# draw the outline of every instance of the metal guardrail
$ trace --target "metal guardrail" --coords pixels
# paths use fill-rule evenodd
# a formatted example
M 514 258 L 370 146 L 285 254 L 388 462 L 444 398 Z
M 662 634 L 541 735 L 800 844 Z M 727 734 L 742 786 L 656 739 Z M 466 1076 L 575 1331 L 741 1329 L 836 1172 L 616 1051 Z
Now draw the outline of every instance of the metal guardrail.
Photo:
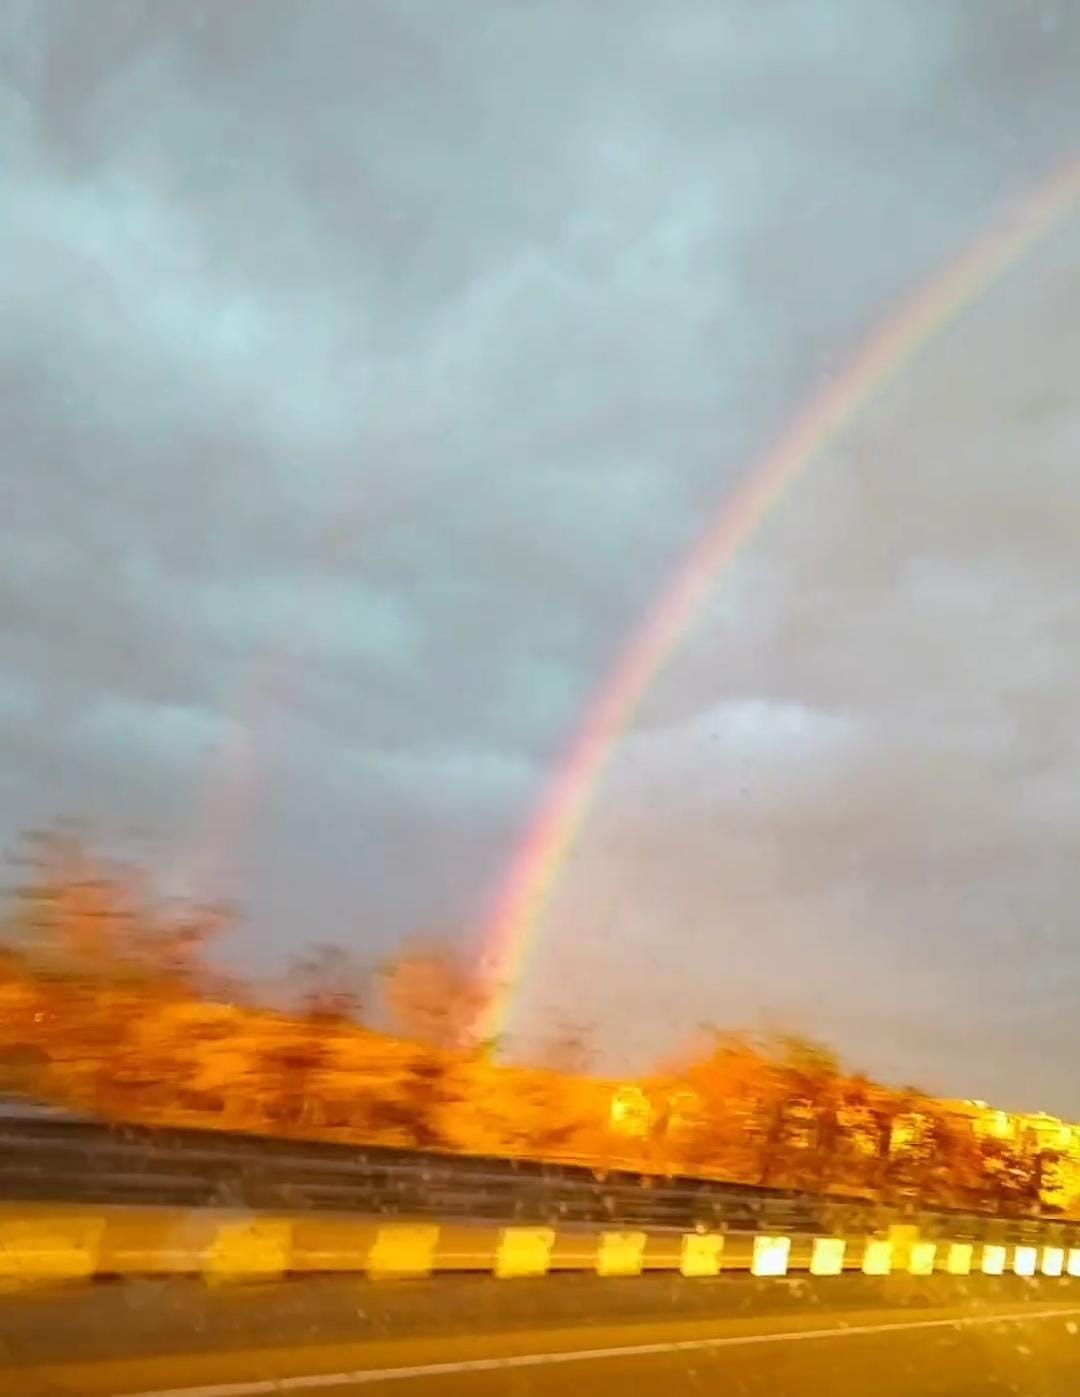
M 584 1166 L 301 1141 L 191 1129 L 112 1126 L 80 1120 L 0 1118 L 0 1200 L 247 1208 L 265 1210 L 353 1212 L 376 1216 L 565 1225 L 610 1225 L 656 1229 L 748 1231 L 825 1235 L 873 1231 L 899 1219 L 900 1212 L 860 1201 L 683 1177 L 666 1178 L 619 1169 L 601 1173 Z M 1046 1222 L 1006 1221 L 979 1214 L 921 1214 L 921 1225 L 953 1236 L 994 1237 L 1019 1242 L 1036 1229 L 1045 1234 Z M 1067 1245 L 1080 1245 L 1080 1224 L 1059 1227 Z

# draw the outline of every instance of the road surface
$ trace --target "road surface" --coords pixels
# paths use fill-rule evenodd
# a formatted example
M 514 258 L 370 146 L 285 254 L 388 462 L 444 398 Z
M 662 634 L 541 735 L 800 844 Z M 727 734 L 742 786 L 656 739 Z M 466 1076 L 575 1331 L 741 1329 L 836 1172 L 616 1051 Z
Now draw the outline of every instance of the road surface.
M 670 1276 L 615 1280 L 569 1276 L 506 1283 L 473 1276 L 383 1286 L 350 1278 L 207 1288 L 201 1282 L 122 1283 L 0 1297 L 0 1390 L 11 1397 L 268 1397 L 275 1393 L 392 1393 L 407 1397 L 495 1396 L 563 1397 L 573 1393 L 643 1397 L 729 1392 L 745 1397 L 802 1393 L 820 1397 L 972 1397 L 989 1392 L 1067 1397 L 1080 1392 L 1080 1282 L 840 1277 L 830 1281 L 685 1280 Z

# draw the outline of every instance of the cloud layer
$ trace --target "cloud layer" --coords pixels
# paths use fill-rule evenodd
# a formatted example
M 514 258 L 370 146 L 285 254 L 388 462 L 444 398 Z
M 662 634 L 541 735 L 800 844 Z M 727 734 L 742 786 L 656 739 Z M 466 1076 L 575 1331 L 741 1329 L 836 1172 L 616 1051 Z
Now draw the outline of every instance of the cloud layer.
M 339 939 L 373 956 L 416 928 L 469 931 L 582 711 L 638 617 L 754 453 L 897 300 L 1077 142 L 1077 19 L 1068 5 L 925 3 L 614 4 L 147 4 L 11 3 L 0 27 L 0 137 L 7 196 L 0 228 L 0 389 L 4 426 L 1 726 L 4 835 L 69 812 L 159 857 L 175 881 L 232 891 L 251 914 L 231 953 L 257 975 L 310 939 Z M 1045 1063 L 1064 1050 L 1071 860 L 1075 407 L 1065 364 L 1076 361 L 1075 227 L 1070 226 L 939 345 L 774 515 L 645 709 L 548 916 L 520 1017 L 524 1037 L 570 983 L 575 943 L 595 958 L 589 1002 L 613 1064 L 662 1049 L 698 1018 L 788 1012 L 889 1071 L 1049 1097 L 1080 1112 L 1080 1096 Z M 974 961 L 988 970 L 976 1013 L 945 1023 Z M 996 1057 L 972 1045 L 986 1020 L 1001 1026 Z M 927 1001 L 943 1036 L 914 1039 Z

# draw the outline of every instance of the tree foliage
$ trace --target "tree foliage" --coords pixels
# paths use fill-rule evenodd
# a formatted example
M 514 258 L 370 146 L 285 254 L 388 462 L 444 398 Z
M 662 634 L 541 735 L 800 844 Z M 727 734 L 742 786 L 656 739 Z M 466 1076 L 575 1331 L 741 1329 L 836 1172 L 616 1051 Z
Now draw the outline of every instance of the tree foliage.
M 361 1022 L 367 1007 L 369 977 L 366 970 L 353 955 L 337 945 L 322 943 L 294 958 L 289 968 L 288 978 L 296 1008 L 304 1016 L 320 1021 Z
M 588 1075 L 589 1041 L 584 1025 L 556 1018 L 531 1067 L 500 1065 L 470 1037 L 488 990 L 474 966 L 452 943 L 430 940 L 409 944 L 377 973 L 381 1005 L 372 1001 L 364 968 L 340 947 L 316 946 L 290 968 L 295 1008 L 287 1014 L 252 1007 L 224 989 L 208 958 L 212 943 L 230 924 L 226 910 L 162 899 L 141 871 L 102 859 L 67 831 L 29 839 L 6 916 L 0 954 L 0 1089 L 27 1092 L 110 1118 L 577 1161 L 861 1196 L 875 1200 L 986 1208 L 1021 1214 L 1044 1206 L 1070 1212 L 1080 1200 L 1078 1159 L 1040 1144 L 1037 1132 L 988 1130 L 978 1112 L 944 1104 L 913 1088 L 892 1088 L 844 1068 L 830 1047 L 801 1037 L 711 1030 L 681 1059 L 639 1083 L 610 1083 Z M 389 1033 L 361 1025 L 382 1015 Z
M 231 925 L 230 911 L 220 904 L 195 904 L 156 898 L 144 874 L 134 867 L 104 859 L 90 852 L 78 837 L 63 831 L 28 835 L 20 862 L 22 873 L 5 920 L 5 941 L 43 976 L 138 985 L 161 992 L 202 995 L 213 988 L 206 960 L 207 947 Z
M 381 967 L 381 982 L 385 1008 L 392 1030 L 406 1037 L 433 1047 L 449 1049 L 468 1045 L 473 1026 L 485 999 L 486 987 L 480 974 L 461 952 L 450 944 L 431 939 L 412 943 Z

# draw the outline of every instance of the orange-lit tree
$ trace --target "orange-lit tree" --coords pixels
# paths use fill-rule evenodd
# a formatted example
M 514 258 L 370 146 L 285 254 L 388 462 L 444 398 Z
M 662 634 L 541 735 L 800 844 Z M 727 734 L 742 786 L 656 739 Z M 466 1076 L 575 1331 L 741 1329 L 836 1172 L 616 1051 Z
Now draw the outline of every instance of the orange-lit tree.
M 294 1008 L 289 1014 L 251 1005 L 210 968 L 207 951 L 231 921 L 226 910 L 161 899 L 143 872 L 99 857 L 67 830 L 28 839 L 0 945 L 0 1090 L 27 1092 L 112 1119 L 272 1132 L 287 1135 L 586 1162 L 601 1170 L 615 1164 L 666 1173 L 689 1172 L 752 1184 L 851 1194 L 895 1205 L 939 1204 L 1028 1213 L 1052 1197 L 1054 1208 L 1069 1208 L 1080 1172 L 1030 1137 L 981 1135 L 975 1121 L 914 1089 L 893 1089 L 842 1068 L 831 1048 L 797 1037 L 712 1031 L 694 1051 L 645 1082 L 616 1084 L 586 1075 L 587 1043 L 579 1027 L 557 1023 L 533 1066 L 509 1066 L 470 1034 L 490 988 L 450 942 L 410 943 L 376 977 L 381 1003 L 368 993 L 368 978 L 344 950 L 319 946 L 293 966 Z M 382 1020 L 393 1033 L 366 1026 Z

